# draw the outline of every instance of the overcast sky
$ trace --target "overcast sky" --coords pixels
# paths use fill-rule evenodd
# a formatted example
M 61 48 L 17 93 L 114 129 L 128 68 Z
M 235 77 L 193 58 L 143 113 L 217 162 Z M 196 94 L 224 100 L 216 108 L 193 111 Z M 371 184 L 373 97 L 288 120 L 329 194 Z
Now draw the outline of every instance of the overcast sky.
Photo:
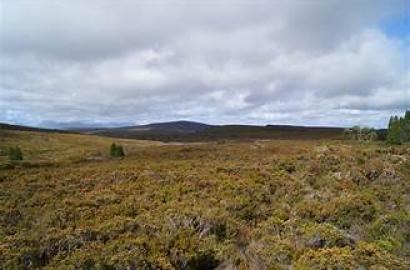
M 130 1 L 75 1 L 25 1 L 0 1 L 0 122 L 53 127 L 63 124 L 95 124 L 108 125 L 135 124 L 182 119 L 201 121 L 214 124 L 236 123 L 318 125 L 348 126 L 357 124 L 384 128 L 390 115 L 401 113 L 410 108 L 410 0 L 366 1 L 351 0 L 229 1 Z

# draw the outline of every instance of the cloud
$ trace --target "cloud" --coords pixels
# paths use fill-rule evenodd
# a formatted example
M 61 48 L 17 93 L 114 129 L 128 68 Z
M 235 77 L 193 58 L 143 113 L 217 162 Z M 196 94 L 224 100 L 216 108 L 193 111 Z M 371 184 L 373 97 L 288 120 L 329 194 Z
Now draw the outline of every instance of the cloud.
M 194 3 L 189 1 L 57 1 L 7 1 L 1 3 L 0 40 L 0 121 L 37 125 L 60 122 L 109 124 L 118 123 L 142 123 L 183 118 L 214 123 L 258 123 L 347 125 L 360 124 L 383 126 L 391 113 L 399 113 L 410 107 L 409 36 L 391 36 L 383 30 L 381 23 L 408 15 L 408 1 L 363 1 L 352 3 L 344 1 L 295 2 L 275 1 L 226 1 Z

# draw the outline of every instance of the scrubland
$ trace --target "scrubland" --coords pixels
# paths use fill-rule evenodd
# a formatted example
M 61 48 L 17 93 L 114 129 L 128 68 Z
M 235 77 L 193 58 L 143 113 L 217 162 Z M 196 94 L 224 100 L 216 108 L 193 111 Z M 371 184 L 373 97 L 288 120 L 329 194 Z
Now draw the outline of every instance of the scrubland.
M 147 141 L 119 140 L 94 136 L 13 131 L 0 133 L 1 166 L 0 171 L 0 269 L 285 269 L 410 269 L 410 145 L 388 146 L 383 143 L 328 140 L 310 141 L 285 140 L 263 141 L 224 141 L 212 143 L 182 144 L 169 144 Z M 25 161 L 12 164 L 8 163 L 5 154 L 8 147 L 17 144 L 22 148 Z M 109 158 L 109 147 L 112 142 L 122 143 L 127 156 L 121 159 Z

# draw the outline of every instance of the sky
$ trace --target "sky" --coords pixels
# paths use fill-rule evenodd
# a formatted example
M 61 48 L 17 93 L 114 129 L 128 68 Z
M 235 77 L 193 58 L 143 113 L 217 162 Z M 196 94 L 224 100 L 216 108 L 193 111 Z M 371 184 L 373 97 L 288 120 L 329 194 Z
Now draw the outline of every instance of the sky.
M 115 126 L 185 119 L 215 124 L 271 124 L 385 127 L 391 114 L 401 114 L 410 107 L 410 0 L 316 0 L 226 1 L 222 0 L 192 1 L 121 0 L 113 1 L 74 0 L 42 1 L 0 0 L 0 122 L 45 127 L 82 126 Z

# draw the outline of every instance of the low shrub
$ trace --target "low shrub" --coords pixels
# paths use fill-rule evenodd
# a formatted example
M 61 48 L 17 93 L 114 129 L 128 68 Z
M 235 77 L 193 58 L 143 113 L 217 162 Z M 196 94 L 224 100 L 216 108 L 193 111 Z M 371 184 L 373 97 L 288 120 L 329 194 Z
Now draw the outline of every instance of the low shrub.
M 12 161 L 19 161 L 23 160 L 23 155 L 21 150 L 19 146 L 14 146 L 16 147 L 10 147 L 8 152 L 9 160 Z
M 110 156 L 113 157 L 121 157 L 125 156 L 124 150 L 122 146 L 123 145 L 117 145 L 114 143 L 112 143 L 110 147 Z

